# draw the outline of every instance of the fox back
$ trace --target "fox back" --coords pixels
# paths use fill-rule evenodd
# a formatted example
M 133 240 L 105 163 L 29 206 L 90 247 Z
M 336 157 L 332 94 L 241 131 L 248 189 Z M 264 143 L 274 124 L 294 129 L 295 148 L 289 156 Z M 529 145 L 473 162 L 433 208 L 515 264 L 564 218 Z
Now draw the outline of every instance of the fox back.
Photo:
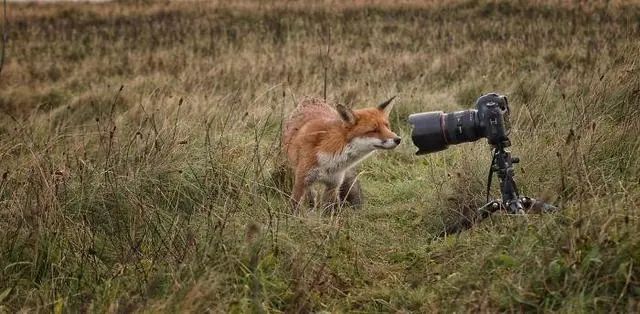
M 332 124 L 340 119 L 338 112 L 334 108 L 323 101 L 315 98 L 305 98 L 298 105 L 285 122 L 283 130 L 283 147 L 290 159 L 294 152 L 289 149 L 300 132 L 308 123 L 317 124 Z

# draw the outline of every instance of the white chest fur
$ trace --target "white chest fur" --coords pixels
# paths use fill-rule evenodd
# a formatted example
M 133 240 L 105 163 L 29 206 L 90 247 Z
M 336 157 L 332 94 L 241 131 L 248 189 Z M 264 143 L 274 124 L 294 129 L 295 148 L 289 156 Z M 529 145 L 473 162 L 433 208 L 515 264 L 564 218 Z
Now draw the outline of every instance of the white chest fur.
M 318 163 L 317 174 L 320 181 L 331 182 L 335 181 L 344 176 L 344 172 L 368 157 L 375 151 L 374 145 L 379 143 L 379 139 L 363 137 L 365 138 L 356 138 L 346 145 L 342 151 L 334 154 L 322 152 L 318 153 Z

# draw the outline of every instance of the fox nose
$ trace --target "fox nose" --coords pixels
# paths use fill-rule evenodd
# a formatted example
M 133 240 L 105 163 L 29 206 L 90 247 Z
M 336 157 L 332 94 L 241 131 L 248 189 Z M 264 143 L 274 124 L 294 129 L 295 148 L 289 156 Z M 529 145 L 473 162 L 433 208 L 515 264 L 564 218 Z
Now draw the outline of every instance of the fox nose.
M 399 145 L 401 141 L 401 137 L 395 137 L 394 140 L 395 144 L 398 145 Z

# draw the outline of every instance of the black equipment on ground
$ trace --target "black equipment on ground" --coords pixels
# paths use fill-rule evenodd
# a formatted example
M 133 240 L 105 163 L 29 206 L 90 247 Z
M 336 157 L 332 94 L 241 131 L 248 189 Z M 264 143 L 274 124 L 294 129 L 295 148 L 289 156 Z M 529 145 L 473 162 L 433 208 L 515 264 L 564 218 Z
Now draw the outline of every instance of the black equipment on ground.
M 507 97 L 493 93 L 489 93 L 478 98 L 474 109 L 449 113 L 438 111 L 413 114 L 409 116 L 409 123 L 413 125 L 412 138 L 414 145 L 418 147 L 418 155 L 440 151 L 445 149 L 450 145 L 476 141 L 481 138 L 487 138 L 488 142 L 492 147 L 493 155 L 488 178 L 487 193 L 487 204 L 478 209 L 477 219 L 484 219 L 501 208 L 512 214 L 522 214 L 530 210 L 534 210 L 538 212 L 547 212 L 556 210 L 555 206 L 527 197 L 520 196 L 515 182 L 513 165 L 519 162 L 518 157 L 512 157 L 510 152 L 506 148 L 511 145 L 506 124 L 509 112 Z M 490 200 L 490 188 L 494 172 L 498 175 L 500 181 L 501 199 Z

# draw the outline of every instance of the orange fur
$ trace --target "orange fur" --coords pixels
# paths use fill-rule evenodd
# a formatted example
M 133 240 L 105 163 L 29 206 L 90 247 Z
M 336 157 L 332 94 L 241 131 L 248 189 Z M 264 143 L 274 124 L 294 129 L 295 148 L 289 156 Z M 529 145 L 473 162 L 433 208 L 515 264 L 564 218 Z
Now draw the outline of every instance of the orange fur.
M 353 118 L 353 121 L 348 121 L 332 106 L 321 100 L 312 98 L 304 98 L 285 122 L 283 137 L 283 148 L 287 155 L 290 165 L 294 171 L 295 180 L 292 198 L 294 206 L 298 206 L 303 198 L 306 190 L 315 182 L 319 181 L 325 184 L 329 193 L 334 194 L 344 178 L 344 172 L 366 157 L 377 148 L 392 149 L 399 143 L 400 139 L 389 127 L 388 116 L 388 111 L 376 107 L 355 110 L 351 111 L 347 109 L 348 116 Z M 381 142 L 380 147 L 368 147 L 369 143 L 375 145 Z

